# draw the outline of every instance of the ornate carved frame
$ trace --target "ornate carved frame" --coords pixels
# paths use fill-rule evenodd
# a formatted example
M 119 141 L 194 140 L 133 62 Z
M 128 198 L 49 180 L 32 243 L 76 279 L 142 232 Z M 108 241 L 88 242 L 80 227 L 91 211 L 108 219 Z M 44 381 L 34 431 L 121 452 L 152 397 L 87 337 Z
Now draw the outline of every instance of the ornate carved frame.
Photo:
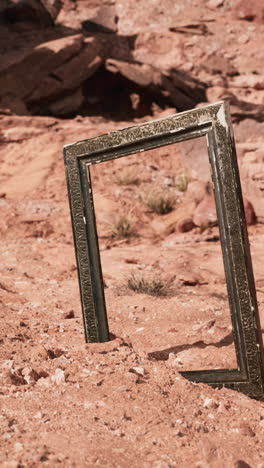
M 65 146 L 64 151 L 69 199 L 71 212 L 84 323 L 86 342 L 101 342 L 109 340 L 109 334 L 95 216 L 89 166 L 105 161 L 127 156 L 133 153 L 140 153 L 155 148 L 202 136 L 206 136 L 220 230 L 220 235 L 238 366 L 237 369 L 200 370 L 181 372 L 185 377 L 193 381 L 207 383 L 216 387 L 224 386 L 241 391 L 250 396 L 261 398 L 263 394 L 264 375 L 263 370 L 263 345 L 247 231 L 234 141 L 228 102 L 220 102 L 107 134 Z

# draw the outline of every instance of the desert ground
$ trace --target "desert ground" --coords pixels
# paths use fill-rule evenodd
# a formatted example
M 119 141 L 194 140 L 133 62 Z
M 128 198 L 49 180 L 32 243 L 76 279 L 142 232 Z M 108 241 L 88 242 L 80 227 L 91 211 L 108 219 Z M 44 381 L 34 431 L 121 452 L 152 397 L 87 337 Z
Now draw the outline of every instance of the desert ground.
M 261 324 L 264 331 L 264 55 L 263 50 L 264 10 L 257 1 L 205 0 L 145 0 L 129 1 L 67 0 L 15 1 L 3 0 L 0 9 L 0 208 L 0 270 L 1 356 L 0 369 L 1 433 L 0 466 L 4 468 L 64 467 L 207 468 L 264 468 L 264 402 L 226 388 L 219 389 L 186 380 L 180 371 L 203 369 L 229 369 L 237 366 L 218 226 L 205 138 L 200 138 L 95 165 L 91 169 L 97 226 L 111 339 L 105 343 L 85 343 L 76 264 L 62 148 L 71 143 L 225 99 L 230 103 L 255 279 Z

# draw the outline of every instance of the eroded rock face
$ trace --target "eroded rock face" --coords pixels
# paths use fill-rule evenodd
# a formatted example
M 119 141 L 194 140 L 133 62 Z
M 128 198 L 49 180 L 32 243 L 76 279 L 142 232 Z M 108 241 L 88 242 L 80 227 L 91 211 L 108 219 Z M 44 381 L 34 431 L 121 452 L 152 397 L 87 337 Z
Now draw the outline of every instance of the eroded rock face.
M 46 113 L 53 108 L 56 112 L 56 102 L 73 94 L 77 91 L 84 81 L 88 79 L 97 69 L 101 64 L 100 49 L 98 41 L 94 38 L 85 38 L 79 34 L 44 43 L 37 47 L 19 62 L 14 64 L 6 70 L 0 76 L 0 86 L 6 92 L 1 95 L 0 108 L 11 108 L 18 113 L 22 113 L 25 108 L 29 111 L 35 113 Z M 68 105 L 64 108 L 67 113 L 77 111 L 76 100 L 71 107 L 70 103 L 70 99 L 68 99 Z M 81 92 L 79 92 L 78 103 L 82 105 Z M 62 115 L 62 109 L 61 105 L 58 115 Z M 50 103 L 55 102 L 53 106 Z
M 122 45 L 112 37 L 107 44 L 105 37 L 86 37 L 81 34 L 77 34 L 41 44 L 10 66 L 3 70 L 0 76 L 0 86 L 5 92 L 0 93 L 0 108 L 9 109 L 18 114 L 32 113 L 45 115 L 49 113 L 59 116 L 77 112 L 84 102 L 84 97 L 81 87 L 89 88 L 89 79 L 102 65 L 106 71 L 117 76 L 115 88 L 122 82 L 122 87 L 126 82 L 128 97 L 131 101 L 131 109 L 133 105 L 132 98 L 133 90 L 138 92 L 142 103 L 142 97 L 145 93 L 149 96 L 149 104 L 145 109 L 151 108 L 152 101 L 157 101 L 162 106 L 174 105 L 179 111 L 194 107 L 197 101 L 204 99 L 205 93 L 204 86 L 197 81 L 190 78 L 186 80 L 175 71 L 169 76 L 150 64 L 137 62 L 130 59 L 129 52 L 125 61 L 114 58 L 107 58 L 108 55 L 113 56 L 114 47 Z M 96 88 L 88 92 L 87 109 L 89 114 L 89 100 L 95 96 L 100 99 L 100 93 L 97 88 L 101 86 L 101 100 L 103 100 L 104 93 L 103 89 L 107 89 L 107 73 L 104 78 L 105 83 L 95 80 L 92 86 Z M 55 102 L 66 99 L 68 104 L 64 106 L 57 106 Z M 74 104 L 70 106 L 73 101 L 69 96 L 76 95 L 78 90 L 78 100 L 74 99 Z M 113 89 L 118 99 L 122 99 L 121 90 L 119 97 L 117 91 Z M 120 55 L 117 49 L 115 55 Z

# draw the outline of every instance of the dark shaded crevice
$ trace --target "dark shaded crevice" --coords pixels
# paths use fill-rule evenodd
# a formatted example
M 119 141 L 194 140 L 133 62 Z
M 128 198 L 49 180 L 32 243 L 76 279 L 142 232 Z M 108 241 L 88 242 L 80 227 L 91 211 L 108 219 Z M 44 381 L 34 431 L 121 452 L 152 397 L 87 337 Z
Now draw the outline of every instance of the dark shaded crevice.
M 153 115 L 154 106 L 164 109 L 169 106 L 168 100 L 161 95 L 159 95 L 152 90 L 151 87 L 142 87 L 124 77 L 118 73 L 111 73 L 102 66 L 93 76 L 84 83 L 83 87 L 83 91 L 85 98 L 85 102 L 79 113 L 82 115 L 100 115 L 113 120 L 120 120 L 137 118 L 147 115 Z
M 116 121 L 129 120 L 146 116 L 153 116 L 165 109 L 173 107 L 178 111 L 184 111 L 192 108 L 199 102 L 205 102 L 205 93 L 201 93 L 202 84 L 198 85 L 197 101 L 194 101 L 194 97 L 190 98 L 191 91 L 174 88 L 173 81 L 166 77 L 171 83 L 171 89 L 169 94 L 163 87 L 151 84 L 147 86 L 141 86 L 119 73 L 113 73 L 107 69 L 104 63 L 94 74 L 81 85 L 80 89 L 83 95 L 83 101 L 80 107 L 76 111 L 59 115 L 60 118 L 73 118 L 77 115 L 86 116 L 99 116 Z M 35 115 L 58 116 L 50 111 L 49 106 L 54 102 L 54 98 L 50 99 L 45 99 L 27 105 L 29 112 Z M 62 95 L 56 97 L 56 100 L 63 99 L 71 96 L 75 90 L 63 91 Z M 59 80 L 55 72 L 48 75 L 55 79 Z M 184 99 L 185 93 L 187 100 Z

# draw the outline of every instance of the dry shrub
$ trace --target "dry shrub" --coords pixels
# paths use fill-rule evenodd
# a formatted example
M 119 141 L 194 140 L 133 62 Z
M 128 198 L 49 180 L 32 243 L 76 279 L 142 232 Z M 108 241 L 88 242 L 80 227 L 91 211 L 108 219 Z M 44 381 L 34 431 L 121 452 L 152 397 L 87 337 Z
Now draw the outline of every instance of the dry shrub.
M 137 172 L 134 168 L 128 167 L 126 167 L 115 173 L 114 178 L 113 176 L 113 181 L 115 184 L 123 186 L 124 185 L 139 185 L 140 183 L 140 179 L 138 176 Z
M 184 171 L 175 178 L 174 186 L 181 192 L 186 192 L 188 185 L 191 180 L 191 178 L 187 171 Z
M 152 211 L 158 214 L 163 215 L 168 213 L 172 211 L 176 202 L 176 198 L 174 193 L 168 189 L 163 190 L 159 188 L 155 188 L 141 195 L 141 199 L 144 204 Z
M 172 279 L 163 279 L 159 277 L 155 276 L 151 277 L 145 277 L 142 275 L 131 273 L 130 277 L 128 278 L 127 283 L 128 288 L 138 293 L 142 293 L 154 296 L 165 296 L 170 295 L 173 281 Z
M 115 239 L 121 239 L 128 238 L 136 234 L 135 233 L 135 232 L 132 224 L 130 219 L 127 216 L 123 215 L 121 217 L 117 219 L 111 227 L 111 232 L 110 237 L 114 238 Z

